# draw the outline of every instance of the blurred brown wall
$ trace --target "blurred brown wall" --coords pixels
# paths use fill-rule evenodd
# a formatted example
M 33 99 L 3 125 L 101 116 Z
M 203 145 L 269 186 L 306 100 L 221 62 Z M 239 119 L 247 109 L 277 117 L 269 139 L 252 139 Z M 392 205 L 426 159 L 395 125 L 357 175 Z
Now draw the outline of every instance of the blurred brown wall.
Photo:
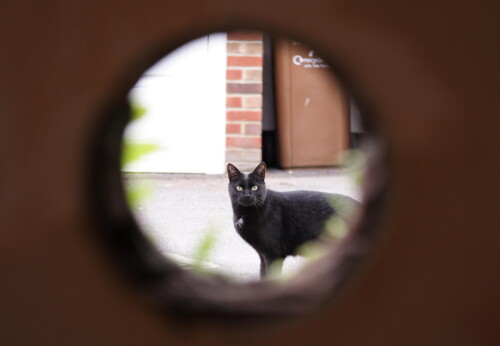
M 498 46 L 498 4 L 490 1 L 428 1 L 408 2 L 385 0 L 368 2 L 340 1 L 267 1 L 84 1 L 7 1 L 0 4 L 0 281 L 0 345 L 279 345 L 499 345 L 500 275 L 500 222 L 498 208 L 500 156 L 498 152 L 499 109 Z M 334 59 L 388 136 L 391 151 L 393 186 L 389 211 L 383 226 L 383 237 L 370 262 L 342 294 L 325 305 L 321 311 L 290 323 L 240 328 L 236 325 L 176 323 L 155 313 L 108 261 L 90 231 L 102 227 L 93 220 L 85 176 L 93 168 L 88 157 L 94 132 L 102 117 L 103 106 L 119 92 L 123 92 L 154 57 L 193 37 L 212 31 L 237 28 L 264 29 L 289 32 L 296 38 L 322 48 L 322 55 Z

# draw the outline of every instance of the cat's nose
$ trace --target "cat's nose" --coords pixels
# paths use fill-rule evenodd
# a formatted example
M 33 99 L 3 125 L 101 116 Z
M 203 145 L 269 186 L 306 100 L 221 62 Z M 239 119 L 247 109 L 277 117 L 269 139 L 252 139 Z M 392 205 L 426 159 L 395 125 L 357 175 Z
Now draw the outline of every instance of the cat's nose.
M 242 197 L 246 200 L 250 200 L 251 198 L 251 196 L 249 195 L 245 195 Z

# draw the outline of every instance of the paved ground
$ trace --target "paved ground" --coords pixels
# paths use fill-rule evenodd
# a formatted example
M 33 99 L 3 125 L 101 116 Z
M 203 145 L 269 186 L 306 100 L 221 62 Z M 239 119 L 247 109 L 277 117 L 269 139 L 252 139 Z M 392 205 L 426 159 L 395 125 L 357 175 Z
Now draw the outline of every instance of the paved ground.
M 205 263 L 209 270 L 224 274 L 239 281 L 258 280 L 259 260 L 255 251 L 239 237 L 232 225 L 232 212 L 227 187 L 227 175 L 151 174 L 126 174 L 125 185 L 148 183 L 151 187 L 151 193 L 135 207 L 135 215 L 144 232 L 158 247 L 162 252 L 183 264 L 189 264 L 196 253 L 197 248 L 209 232 L 213 233 L 215 242 Z M 353 182 L 352 174 L 340 169 L 303 169 L 291 171 L 268 170 L 266 177 L 267 188 L 282 191 L 298 190 L 305 189 L 345 194 L 359 200 L 361 196 L 358 186 Z M 290 273 L 299 268 L 305 261 L 299 257 L 288 258 L 285 262 L 283 273 Z

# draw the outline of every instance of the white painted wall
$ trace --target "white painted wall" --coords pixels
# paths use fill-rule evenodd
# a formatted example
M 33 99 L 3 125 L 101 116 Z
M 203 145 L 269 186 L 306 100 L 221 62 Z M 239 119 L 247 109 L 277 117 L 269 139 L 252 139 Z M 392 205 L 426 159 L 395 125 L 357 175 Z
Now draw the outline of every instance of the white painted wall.
M 125 132 L 125 140 L 140 143 L 155 143 L 161 148 L 122 168 L 128 172 L 162 172 L 185 173 L 223 173 L 225 168 L 226 80 L 226 45 L 227 37 L 225 33 L 217 33 L 192 41 L 176 50 L 150 68 L 128 94 L 130 101 L 148 109 L 146 115 L 128 126 Z

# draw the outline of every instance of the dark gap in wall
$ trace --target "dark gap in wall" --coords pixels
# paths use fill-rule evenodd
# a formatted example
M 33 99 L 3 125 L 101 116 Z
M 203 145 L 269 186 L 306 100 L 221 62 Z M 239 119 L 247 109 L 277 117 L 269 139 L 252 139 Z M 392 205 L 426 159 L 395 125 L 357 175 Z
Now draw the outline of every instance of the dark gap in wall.
M 272 42 L 270 35 L 266 34 L 263 37 L 263 88 L 262 111 L 262 159 L 269 168 L 278 168 L 279 164 L 278 153 L 279 153 L 276 132 L 276 116 L 275 105 L 273 53 Z

